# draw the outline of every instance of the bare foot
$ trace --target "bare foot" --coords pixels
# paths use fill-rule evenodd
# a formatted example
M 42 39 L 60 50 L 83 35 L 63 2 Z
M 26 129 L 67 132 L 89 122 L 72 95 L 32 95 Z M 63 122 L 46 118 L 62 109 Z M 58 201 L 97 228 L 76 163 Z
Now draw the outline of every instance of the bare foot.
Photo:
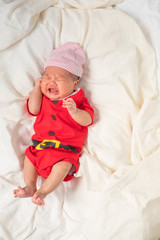
M 45 204 L 43 199 L 44 199 L 46 195 L 44 194 L 39 190 L 35 192 L 32 198 L 32 202 L 35 204 L 39 205 L 40 206 L 44 206 Z
M 18 185 L 17 190 L 16 188 L 13 192 L 15 198 L 18 197 L 22 198 L 29 197 L 33 196 L 37 189 L 35 187 L 31 186 L 27 186 L 23 188 L 19 186 Z

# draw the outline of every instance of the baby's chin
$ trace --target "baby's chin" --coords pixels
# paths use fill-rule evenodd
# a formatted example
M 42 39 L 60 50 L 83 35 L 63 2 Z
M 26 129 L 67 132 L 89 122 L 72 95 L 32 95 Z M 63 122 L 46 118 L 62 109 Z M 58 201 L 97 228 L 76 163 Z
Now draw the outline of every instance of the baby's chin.
M 55 101 L 53 100 L 57 101 L 62 99 L 61 96 L 60 97 L 57 93 L 56 95 L 52 93 L 46 92 L 48 93 L 44 94 L 46 97 L 53 101 Z
M 58 93 L 53 92 L 49 91 L 48 91 L 44 93 L 43 93 L 46 97 L 53 101 L 57 101 L 62 100 L 66 98 L 73 93 L 71 92 L 72 93 L 63 94 L 63 96 Z

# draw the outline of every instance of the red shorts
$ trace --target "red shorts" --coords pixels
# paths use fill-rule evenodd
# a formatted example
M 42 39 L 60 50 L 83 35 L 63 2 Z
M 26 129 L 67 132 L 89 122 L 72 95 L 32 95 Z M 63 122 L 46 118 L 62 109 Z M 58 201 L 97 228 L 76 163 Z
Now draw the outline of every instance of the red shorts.
M 79 153 L 75 153 L 67 150 L 62 150 L 53 148 L 49 148 L 42 150 L 37 150 L 34 146 L 30 146 L 25 150 L 26 155 L 33 165 L 35 165 L 37 171 L 39 175 L 45 178 L 47 178 L 49 175 L 51 171 L 54 164 L 60 161 L 64 161 L 72 163 L 75 167 L 75 169 L 74 173 L 76 173 L 78 171 L 79 167 Z M 74 176 L 72 172 L 72 175 L 67 175 L 64 181 L 68 181 L 75 177 Z

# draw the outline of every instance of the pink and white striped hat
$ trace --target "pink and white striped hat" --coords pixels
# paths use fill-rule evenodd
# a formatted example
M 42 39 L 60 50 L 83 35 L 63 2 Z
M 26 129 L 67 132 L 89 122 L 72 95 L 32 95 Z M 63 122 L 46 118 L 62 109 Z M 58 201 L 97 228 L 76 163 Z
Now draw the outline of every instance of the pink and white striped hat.
M 53 49 L 49 56 L 49 57 L 44 66 L 44 69 L 49 66 L 54 66 L 62 68 L 66 70 L 79 77 L 81 77 L 83 73 L 83 65 L 85 62 L 86 58 L 85 54 L 83 50 L 80 46 L 79 44 L 72 42 L 68 42 L 54 50 Z

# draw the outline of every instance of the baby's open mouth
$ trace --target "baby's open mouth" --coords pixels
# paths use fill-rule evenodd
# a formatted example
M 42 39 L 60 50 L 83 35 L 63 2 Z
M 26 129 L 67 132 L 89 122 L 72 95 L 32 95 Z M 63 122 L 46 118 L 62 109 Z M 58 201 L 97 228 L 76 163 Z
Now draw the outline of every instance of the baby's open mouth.
M 53 88 L 49 88 L 48 91 L 51 93 L 57 93 L 58 91 L 57 90 Z

